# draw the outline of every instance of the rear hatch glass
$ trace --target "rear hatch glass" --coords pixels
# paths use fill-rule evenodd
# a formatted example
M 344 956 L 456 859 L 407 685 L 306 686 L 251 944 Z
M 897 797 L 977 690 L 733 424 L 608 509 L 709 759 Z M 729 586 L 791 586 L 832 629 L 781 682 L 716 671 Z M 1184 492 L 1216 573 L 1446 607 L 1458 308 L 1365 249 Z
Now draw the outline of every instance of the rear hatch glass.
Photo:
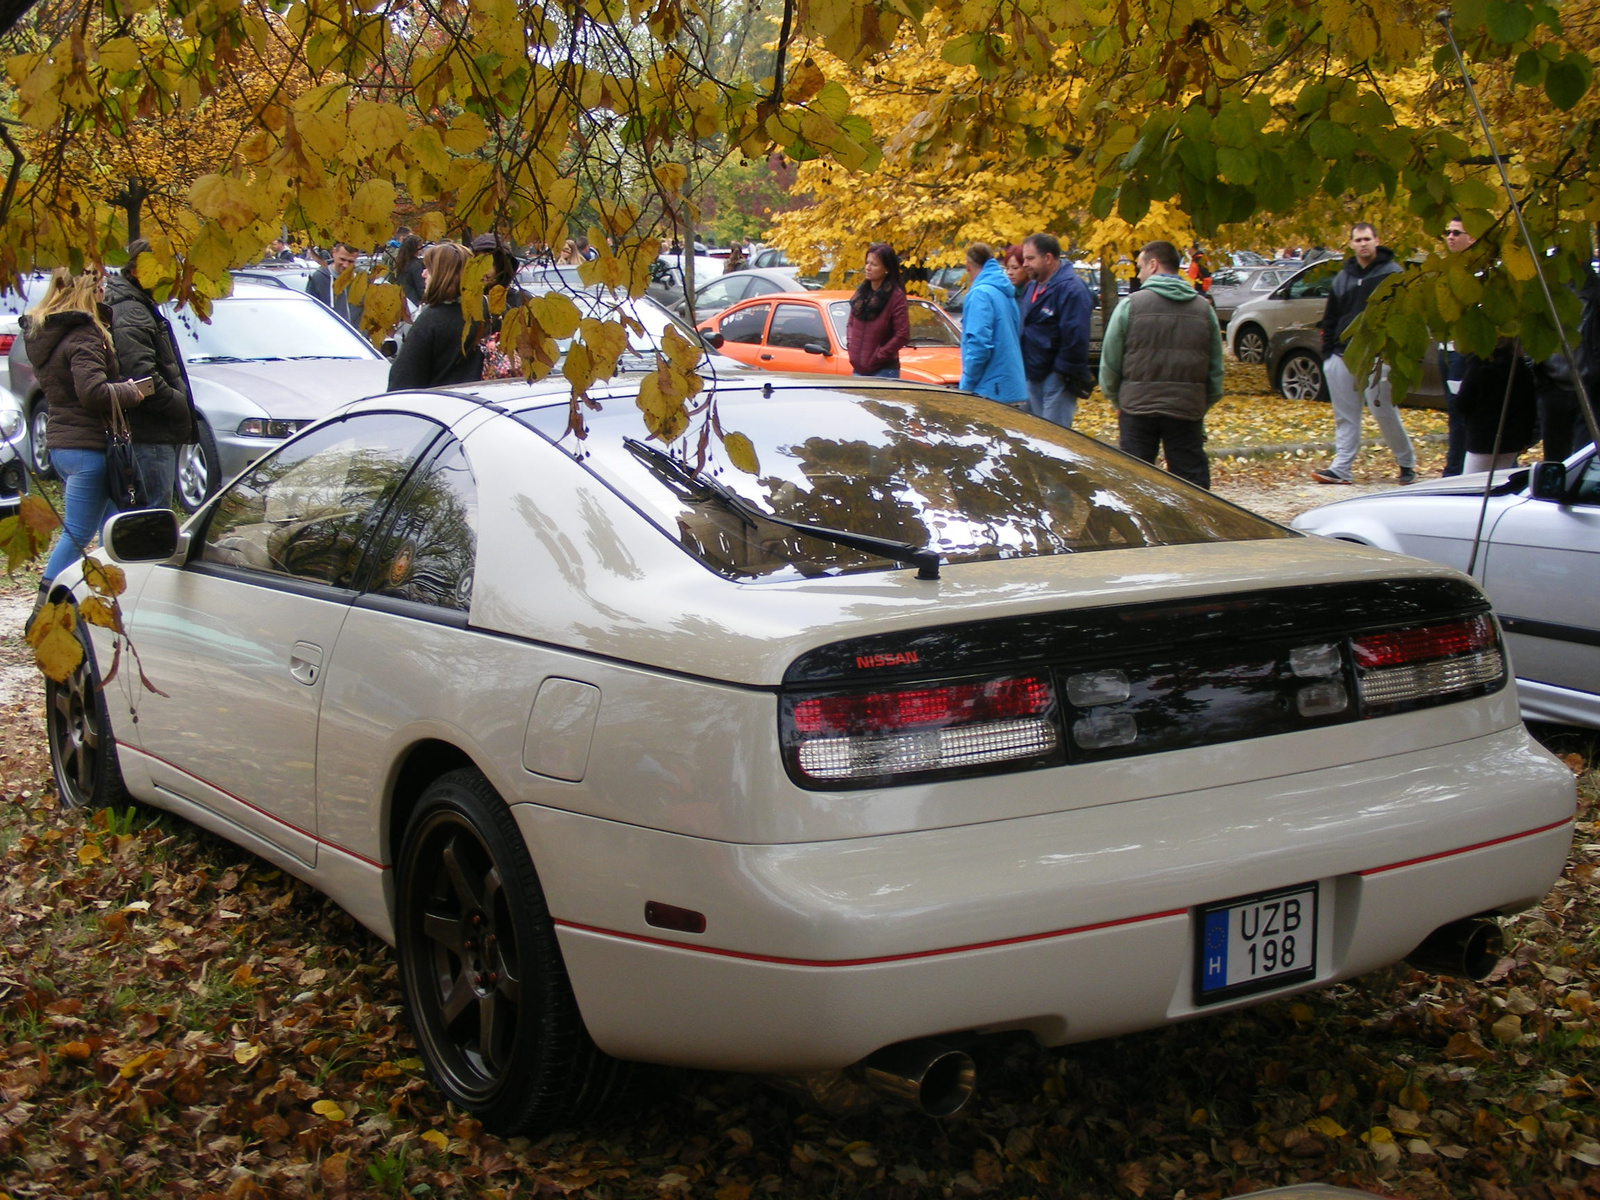
M 985 399 L 932 390 L 845 387 L 783 388 L 767 398 L 756 388 L 717 392 L 717 413 L 722 429 L 749 437 L 760 465 L 753 475 L 735 468 L 716 436 L 704 444 L 704 473 L 763 512 L 791 520 L 932 548 L 946 564 L 1122 549 L 1299 536 L 1077 433 Z M 613 399 L 600 413 L 587 414 L 589 436 L 581 442 L 568 434 L 566 405 L 523 411 L 518 418 L 577 456 L 585 466 L 714 572 L 740 580 L 791 578 L 895 569 L 894 559 L 759 520 L 675 483 L 629 442 L 644 436 L 634 405 Z M 697 466 L 697 437 L 666 447 L 672 455 Z

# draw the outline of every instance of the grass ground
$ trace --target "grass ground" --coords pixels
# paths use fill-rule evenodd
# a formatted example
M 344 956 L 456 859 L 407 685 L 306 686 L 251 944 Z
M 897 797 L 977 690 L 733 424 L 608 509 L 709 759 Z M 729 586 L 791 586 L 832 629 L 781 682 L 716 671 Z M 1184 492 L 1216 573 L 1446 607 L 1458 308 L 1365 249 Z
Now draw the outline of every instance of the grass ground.
M 402 1016 L 391 951 L 306 887 L 183 821 L 141 809 L 62 811 L 56 804 L 44 747 L 40 693 L 16 634 L 34 582 L 22 577 L 0 591 L 0 680 L 23 681 L 0 709 L 0 1194 L 10 1197 L 175 1197 L 238 1200 L 307 1196 L 658 1197 L 1120 1197 L 1199 1200 L 1312 1178 L 1420 1200 L 1593 1200 L 1600 1195 L 1600 910 L 1594 891 L 1600 867 L 1600 737 L 1568 729 L 1536 731 L 1579 777 L 1578 827 L 1566 872 L 1541 906 L 1507 923 L 1516 946 L 1486 985 L 1433 978 L 1399 966 L 1309 995 L 1152 1033 L 1052 1051 L 1012 1038 L 978 1045 L 980 1092 L 961 1116 L 940 1123 L 889 1108 L 830 1118 L 748 1077 L 687 1071 L 654 1074 L 630 1109 L 609 1120 L 534 1141 L 494 1139 L 442 1104 L 424 1079 Z M 1253 487 L 1297 487 L 1307 464 L 1295 455 L 1242 461 Z M 1291 427 L 1316 434 L 1326 406 L 1301 406 L 1261 427 L 1274 439 Z

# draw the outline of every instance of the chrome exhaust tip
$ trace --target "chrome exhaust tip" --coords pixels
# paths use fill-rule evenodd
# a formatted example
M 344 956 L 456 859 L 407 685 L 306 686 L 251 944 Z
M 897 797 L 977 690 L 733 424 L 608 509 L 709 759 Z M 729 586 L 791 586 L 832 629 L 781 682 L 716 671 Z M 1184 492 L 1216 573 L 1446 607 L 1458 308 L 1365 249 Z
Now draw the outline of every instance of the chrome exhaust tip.
M 1405 961 L 1416 968 L 1433 974 L 1462 977 L 1476 981 L 1484 980 L 1492 971 L 1505 951 L 1505 941 L 1498 922 L 1485 917 L 1472 917 L 1449 923 L 1437 929 L 1407 956 Z
M 934 1117 L 949 1117 L 960 1111 L 971 1097 L 975 1087 L 975 1066 L 970 1056 L 964 1052 L 932 1041 L 912 1041 L 888 1046 L 867 1057 L 852 1070 L 868 1087 Z

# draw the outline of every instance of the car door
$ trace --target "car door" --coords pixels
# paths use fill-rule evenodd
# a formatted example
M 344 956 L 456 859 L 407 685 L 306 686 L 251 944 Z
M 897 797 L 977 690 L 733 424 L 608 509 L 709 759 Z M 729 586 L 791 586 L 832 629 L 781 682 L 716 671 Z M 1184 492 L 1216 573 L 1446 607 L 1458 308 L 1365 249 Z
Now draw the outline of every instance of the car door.
M 711 323 L 711 327 L 722 334 L 724 343 L 719 352 L 751 366 L 763 366 L 758 357 L 765 352 L 762 344 L 766 325 L 773 306 L 769 303 L 744 305 L 722 315 Z
M 695 299 L 695 319 L 703 319 L 715 315 L 745 297 L 749 294 L 749 279 L 741 274 L 735 273 L 710 282 L 699 291 Z
M 1501 617 L 1517 677 L 1591 694 L 1600 694 L 1600 541 L 1600 456 L 1591 455 L 1579 473 L 1578 484 L 1565 503 L 1529 499 L 1508 509 L 1494 525 L 1484 559 L 1483 584 Z
M 442 432 L 436 424 L 410 414 L 366 413 L 323 425 L 262 460 L 221 493 L 193 534 L 188 562 L 151 571 L 129 621 L 141 668 L 161 694 L 146 693 L 130 731 L 157 787 L 177 799 L 213 812 L 311 866 L 316 862 L 315 760 L 323 674 L 346 619 L 370 539 L 419 455 Z
M 781 301 L 776 304 L 763 351 L 757 364 L 768 369 L 812 373 L 849 373 L 849 364 L 845 355 L 834 353 L 822 314 L 815 304 Z M 806 346 L 824 348 L 823 354 L 807 351 Z

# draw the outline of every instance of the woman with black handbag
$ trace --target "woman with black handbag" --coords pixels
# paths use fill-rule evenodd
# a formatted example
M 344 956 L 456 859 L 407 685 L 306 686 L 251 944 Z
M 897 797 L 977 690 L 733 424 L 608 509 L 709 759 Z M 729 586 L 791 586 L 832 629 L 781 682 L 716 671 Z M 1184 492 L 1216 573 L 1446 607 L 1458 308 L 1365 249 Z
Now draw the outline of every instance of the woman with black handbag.
M 111 310 L 102 302 L 103 278 L 94 271 L 75 276 L 57 268 L 41 301 L 20 320 L 26 348 L 49 406 L 47 443 L 53 465 L 63 482 L 64 502 L 63 531 L 44 568 L 41 597 L 61 570 L 81 556 L 105 519 L 123 507 L 112 499 L 108 478 L 108 446 L 121 445 L 113 436 L 114 428 L 127 429 L 123 410 L 136 407 L 153 389 L 152 380 L 122 380 L 109 327 Z M 125 493 L 123 501 L 134 502 L 138 498 Z M 129 444 L 127 462 L 133 461 Z

